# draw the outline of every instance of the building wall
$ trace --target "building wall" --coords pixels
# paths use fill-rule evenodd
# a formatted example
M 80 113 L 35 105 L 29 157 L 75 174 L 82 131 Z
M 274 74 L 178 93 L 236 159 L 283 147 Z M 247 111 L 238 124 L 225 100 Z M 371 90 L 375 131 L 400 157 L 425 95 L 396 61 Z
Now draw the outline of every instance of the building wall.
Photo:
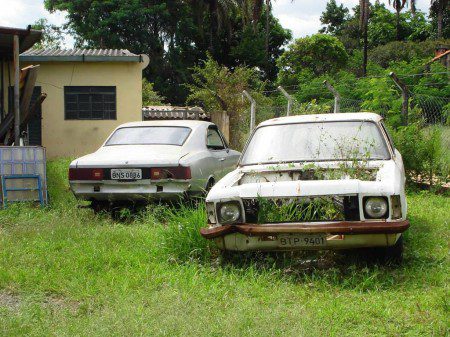
M 134 62 L 41 62 L 36 85 L 41 86 L 42 92 L 48 94 L 42 106 L 42 145 L 47 148 L 47 158 L 68 157 L 76 157 L 91 153 L 98 149 L 112 131 L 119 125 L 126 122 L 142 120 L 142 89 L 141 85 L 142 73 L 142 64 Z M 64 120 L 64 86 L 116 86 L 116 98 L 117 120 Z M 21 68 L 26 67 L 27 63 L 21 63 Z

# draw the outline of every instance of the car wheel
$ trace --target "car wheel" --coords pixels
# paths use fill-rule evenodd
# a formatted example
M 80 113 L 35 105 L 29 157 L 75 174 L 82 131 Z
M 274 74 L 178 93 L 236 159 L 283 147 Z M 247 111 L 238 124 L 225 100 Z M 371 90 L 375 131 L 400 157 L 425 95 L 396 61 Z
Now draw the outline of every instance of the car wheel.
M 99 213 L 105 211 L 107 211 L 109 207 L 109 203 L 105 201 L 92 200 L 91 203 L 90 208 L 93 209 L 94 213 Z

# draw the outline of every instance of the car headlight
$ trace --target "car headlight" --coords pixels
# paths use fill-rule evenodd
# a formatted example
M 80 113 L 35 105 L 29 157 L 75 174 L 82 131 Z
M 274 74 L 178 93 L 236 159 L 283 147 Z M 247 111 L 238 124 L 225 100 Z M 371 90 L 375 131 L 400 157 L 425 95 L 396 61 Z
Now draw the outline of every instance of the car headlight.
M 386 198 L 382 197 L 366 197 L 365 200 L 364 205 L 364 209 L 366 217 L 377 219 L 382 218 L 386 218 L 387 213 L 388 209 L 388 203 Z
M 220 224 L 221 223 L 226 224 L 238 222 L 239 219 L 240 221 L 241 215 L 241 208 L 239 203 L 234 201 L 232 202 L 219 203 L 217 207 L 217 212 Z

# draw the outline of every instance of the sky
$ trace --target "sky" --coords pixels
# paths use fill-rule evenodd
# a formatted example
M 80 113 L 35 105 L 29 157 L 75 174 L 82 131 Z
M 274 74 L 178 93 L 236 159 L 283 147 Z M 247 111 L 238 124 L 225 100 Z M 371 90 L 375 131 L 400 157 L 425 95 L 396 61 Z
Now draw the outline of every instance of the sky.
M 279 19 L 282 26 L 291 30 L 294 38 L 296 38 L 316 33 L 321 28 L 320 17 L 326 6 L 327 0 L 272 0 L 273 6 L 273 14 Z M 62 12 L 50 13 L 46 11 L 43 4 L 43 0 L 0 0 L 0 26 L 4 26 L 24 28 L 29 24 L 33 23 L 38 19 L 43 17 L 47 18 L 50 23 L 60 25 L 65 22 L 65 14 Z M 427 12 L 429 5 L 429 0 L 417 0 L 417 8 Z M 351 8 L 357 4 L 359 0 L 337 0 L 337 3 L 343 3 L 346 7 Z M 73 47 L 73 38 L 66 36 L 64 43 L 66 48 Z M 387 0 L 381 2 L 387 3 Z

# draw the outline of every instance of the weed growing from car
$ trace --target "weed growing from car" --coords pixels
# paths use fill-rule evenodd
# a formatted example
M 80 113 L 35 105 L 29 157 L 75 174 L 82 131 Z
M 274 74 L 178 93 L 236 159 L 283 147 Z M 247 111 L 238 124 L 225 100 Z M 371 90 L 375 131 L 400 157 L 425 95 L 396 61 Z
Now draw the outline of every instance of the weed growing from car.
M 320 221 L 345 220 L 342 211 L 339 207 L 338 203 L 329 197 L 312 198 L 269 199 L 258 196 L 257 200 L 258 210 L 258 214 L 257 223 L 264 223 L 291 222 L 297 221 L 299 222 Z

